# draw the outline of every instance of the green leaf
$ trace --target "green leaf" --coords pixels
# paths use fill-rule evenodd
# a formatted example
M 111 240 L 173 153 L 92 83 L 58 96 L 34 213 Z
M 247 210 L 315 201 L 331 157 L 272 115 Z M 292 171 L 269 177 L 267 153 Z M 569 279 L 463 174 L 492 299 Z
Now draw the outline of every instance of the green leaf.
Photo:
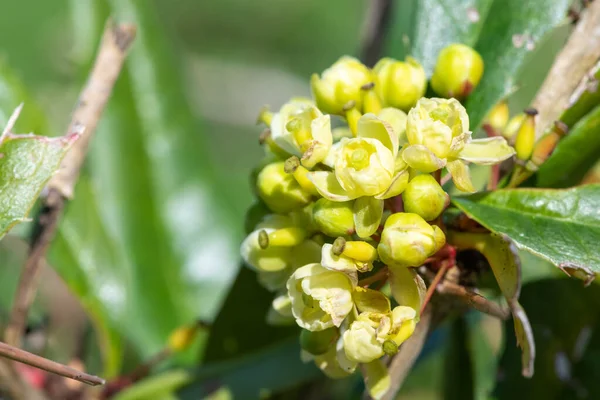
M 232 399 L 242 398 L 255 399 L 268 397 L 278 392 L 316 378 L 322 374 L 312 362 L 305 363 L 300 360 L 300 348 L 298 340 L 294 338 L 275 345 L 259 353 L 233 361 L 222 362 L 199 368 L 195 373 L 194 381 L 180 390 L 179 397 L 184 400 L 202 398 L 219 390 L 227 392 Z
M 588 185 L 566 190 L 520 189 L 499 190 L 491 193 L 481 193 L 469 196 L 453 198 L 453 203 L 466 214 L 492 231 L 506 235 L 512 239 L 518 247 L 529 251 L 551 262 L 556 266 L 600 272 L 600 248 L 597 244 L 600 240 L 600 216 L 597 211 L 600 207 L 600 185 Z
M 600 157 L 600 140 L 598 140 L 598 130 L 600 127 L 600 105 L 591 111 L 575 124 L 568 134 L 559 142 L 551 156 L 545 163 L 543 163 L 535 176 L 536 178 L 535 186 L 540 187 L 556 188 L 569 187 L 580 183 L 591 167 L 597 162 Z
M 521 84 L 516 80 L 517 74 L 524 63 L 530 50 L 540 43 L 541 39 L 564 20 L 571 1 L 567 0 L 554 0 L 551 5 L 545 0 L 495 0 L 489 12 L 475 47 L 484 60 L 485 70 L 481 82 L 467 102 L 467 106 L 472 128 L 478 127 L 490 109 L 498 102 L 514 91 Z
M 203 358 L 203 362 L 219 361 L 242 356 L 248 353 L 255 352 L 291 336 L 299 337 L 299 329 L 295 324 L 290 327 L 278 327 L 267 325 L 265 321 L 275 295 L 269 292 L 258 283 L 257 274 L 246 267 L 241 267 L 237 277 L 211 329 Z
M 231 227 L 227 200 L 218 202 L 220 195 L 215 188 L 219 183 L 214 176 L 208 148 L 202 137 L 203 131 L 190 109 L 172 47 L 153 7 L 134 1 L 108 2 L 116 20 L 135 22 L 138 26 L 138 34 L 90 148 L 86 170 L 67 211 L 52 253 L 53 264 L 71 289 L 78 295 L 101 329 L 106 361 L 113 373 L 119 366 L 106 360 L 118 360 L 123 357 L 122 341 L 129 342 L 141 358 L 148 358 L 163 348 L 171 331 L 199 318 L 213 320 L 237 267 L 239 243 L 243 221 L 238 221 L 239 229 Z M 178 361 L 189 364 L 196 358 L 199 349 L 189 349 Z M 94 20 L 104 21 L 107 15 L 88 9 Z
M 506 343 L 500 364 L 497 385 L 494 397 L 500 400 L 522 398 L 525 392 L 528 398 L 537 399 L 553 399 L 600 398 L 600 388 L 597 381 L 600 372 L 600 334 L 600 287 L 596 285 L 583 289 L 580 282 L 566 279 L 548 279 L 527 284 L 523 288 L 521 299 L 523 306 L 528 310 L 537 347 L 536 373 L 531 379 L 525 379 L 518 374 L 519 353 L 515 341 L 510 333 L 512 326 L 508 321 L 505 325 Z
M 470 333 L 467 322 L 463 316 L 460 316 L 452 322 L 449 338 L 450 343 L 446 350 L 444 370 L 444 400 L 465 400 L 474 399 L 474 379 L 473 362 L 471 358 L 470 343 Z
M 62 159 L 73 142 L 77 139 L 78 135 L 56 138 L 49 138 L 31 135 L 19 135 L 9 132 L 12 126 L 8 126 L 6 131 L 0 138 L 0 179 L 1 183 L 0 194 L 0 239 L 14 226 L 25 220 L 30 210 L 46 183 L 59 167 Z

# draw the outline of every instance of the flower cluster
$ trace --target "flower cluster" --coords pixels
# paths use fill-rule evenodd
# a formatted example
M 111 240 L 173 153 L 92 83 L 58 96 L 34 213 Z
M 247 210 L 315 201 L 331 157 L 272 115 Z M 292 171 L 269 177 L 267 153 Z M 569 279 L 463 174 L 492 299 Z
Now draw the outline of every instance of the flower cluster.
M 310 81 L 314 99 L 294 98 L 274 114 L 264 109 L 258 119 L 268 127 L 261 136 L 267 155 L 254 177 L 254 186 L 260 204 L 253 208 L 251 232 L 242 244 L 241 253 L 247 265 L 257 271 L 260 282 L 276 294 L 267 321 L 278 324 L 295 323 L 301 328 L 300 340 L 304 358 L 312 360 L 329 376 L 342 377 L 352 373 L 362 364 L 365 371 L 379 371 L 380 376 L 368 381 L 380 383 L 370 388 L 372 397 L 379 397 L 386 389 L 385 370 L 380 358 L 396 353 L 403 342 L 411 336 L 419 320 L 425 289 L 424 281 L 415 270 L 445 246 L 446 238 L 439 218 L 449 203 L 449 198 L 439 182 L 444 168 L 458 190 L 474 192 L 467 163 L 496 164 L 513 156 L 515 152 L 501 136 L 473 140 L 466 111 L 460 102 L 478 83 L 483 71 L 483 62 L 475 51 L 463 45 L 452 45 L 442 51 L 431 81 L 432 89 L 445 98 L 425 98 L 427 79 L 424 69 L 416 60 L 409 58 L 405 62 L 384 58 L 371 70 L 354 58 L 343 57 L 320 75 L 315 74 Z M 263 210 L 265 214 L 256 219 L 256 210 Z

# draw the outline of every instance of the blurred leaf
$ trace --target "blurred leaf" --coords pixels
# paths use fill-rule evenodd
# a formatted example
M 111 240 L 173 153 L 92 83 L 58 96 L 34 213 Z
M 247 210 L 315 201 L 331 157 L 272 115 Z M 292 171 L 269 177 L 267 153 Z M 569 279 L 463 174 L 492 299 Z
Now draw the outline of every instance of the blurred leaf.
M 322 374 L 312 362 L 304 363 L 300 360 L 300 345 L 295 337 L 251 356 L 243 357 L 237 360 L 214 364 L 198 369 L 194 376 L 194 382 L 181 389 L 178 396 L 182 399 L 195 399 L 202 398 L 220 389 L 225 389 L 233 399 L 253 399 L 264 398 L 281 391 L 308 381 L 318 377 Z
M 71 145 L 79 136 L 73 135 L 67 137 L 51 138 L 29 135 L 18 135 L 8 132 L 0 140 L 0 178 L 2 185 L 0 189 L 0 239 L 4 236 L 13 226 L 25 220 L 30 210 L 46 183 L 59 167 L 62 159 Z
M 594 109 L 575 124 L 568 134 L 559 142 L 556 148 L 548 160 L 542 164 L 536 175 L 537 179 L 535 185 L 539 187 L 548 187 L 552 188 L 569 187 L 578 184 L 593 165 L 597 162 L 600 157 L 600 141 L 598 138 L 598 133 L 600 126 L 600 106 Z
M 564 20 L 571 1 L 567 0 L 554 0 L 551 5 L 545 0 L 496 0 L 490 10 L 475 47 L 484 59 L 485 71 L 480 84 L 468 100 L 467 105 L 472 127 L 477 127 L 491 108 L 499 101 L 515 90 L 519 84 L 516 80 L 517 73 L 523 65 L 529 51 L 539 43 L 543 37 Z
M 463 197 L 453 197 L 453 203 L 473 219 L 492 231 L 507 235 L 521 248 L 529 251 L 561 267 L 580 268 L 600 272 L 600 216 L 597 211 L 600 207 L 600 185 L 589 185 L 567 190 L 516 189 L 512 190 L 500 190 L 490 193 L 481 193 Z
M 410 54 L 422 63 L 428 76 L 432 74 L 439 52 L 446 46 L 453 43 L 461 43 L 475 47 L 484 23 L 494 0 L 421 0 L 416 2 L 414 10 L 414 22 L 413 31 L 409 34 L 411 50 Z M 400 9 L 411 7 L 410 2 L 398 2 Z
M 552 399 L 599 398 L 600 390 L 597 379 L 600 374 L 600 337 L 599 333 L 600 311 L 600 287 L 593 285 L 584 289 L 580 282 L 573 280 L 558 279 L 533 282 L 525 286 L 520 300 L 531 318 L 537 349 L 536 373 L 530 380 L 521 377 L 516 366 L 519 362 L 519 352 L 516 348 L 514 338 L 507 334 L 507 340 L 499 371 L 495 398 L 502 399 L 522 398 L 524 394 L 533 399 Z M 505 330 L 508 334 L 513 329 L 509 321 L 505 325 Z
M 206 346 L 203 361 L 208 362 L 242 356 L 278 342 L 287 337 L 299 335 L 299 329 L 295 324 L 290 327 L 280 327 L 267 325 L 265 320 L 275 294 L 269 292 L 258 283 L 256 273 L 247 268 L 242 266 L 234 283 L 210 331 L 210 335 Z
M 117 394 L 113 400 L 157 400 L 177 398 L 174 394 L 178 389 L 192 380 L 193 374 L 188 371 L 179 369 L 161 373 L 143 380 Z
M 465 400 L 474 399 L 474 387 L 473 376 L 474 372 L 470 346 L 470 335 L 467 322 L 463 316 L 458 316 L 452 323 L 449 338 L 450 343 L 446 350 L 444 370 L 444 400 Z
M 120 344 L 115 332 L 134 346 L 143 359 L 162 349 L 171 330 L 198 319 L 213 319 L 237 266 L 237 241 L 241 235 L 242 220 L 238 230 L 229 227 L 227 200 L 217 203 L 216 180 L 212 172 L 208 151 L 201 136 L 202 131 L 191 112 L 183 91 L 180 71 L 174 63 L 175 56 L 153 8 L 143 3 L 131 1 L 110 1 L 112 12 L 118 20 L 135 22 L 138 26 L 138 35 L 91 146 L 87 171 L 76 189 L 75 198 L 67 211 L 53 254 L 54 264 L 69 286 L 79 295 L 99 326 L 104 328 L 103 344 L 113 360 L 119 360 Z M 187 362 L 191 362 L 197 354 L 198 349 L 187 351 Z M 94 18 L 102 20 L 107 16 L 94 14 Z M 88 12 L 98 11 L 91 7 Z

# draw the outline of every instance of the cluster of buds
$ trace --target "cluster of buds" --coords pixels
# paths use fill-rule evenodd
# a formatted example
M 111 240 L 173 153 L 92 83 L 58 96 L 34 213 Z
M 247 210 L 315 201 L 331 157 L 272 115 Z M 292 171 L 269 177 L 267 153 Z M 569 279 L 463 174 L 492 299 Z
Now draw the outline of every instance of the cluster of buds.
M 255 177 L 254 184 L 259 203 L 252 211 L 265 210 L 264 215 L 252 227 L 241 248 L 242 256 L 249 267 L 257 271 L 260 282 L 275 295 L 267 320 L 276 324 L 295 323 L 301 328 L 300 340 L 304 358 L 312 360 L 330 377 L 342 377 L 352 373 L 362 364 L 363 370 L 386 374 L 381 358 L 397 353 L 399 346 L 410 337 L 419 321 L 425 289 L 424 281 L 415 270 L 434 256 L 447 242 L 440 218 L 450 199 L 439 182 L 444 167 L 457 188 L 466 192 L 474 192 L 467 163 L 497 164 L 516 154 L 502 136 L 472 140 L 468 115 L 460 102 L 478 83 L 483 71 L 481 57 L 471 48 L 455 44 L 443 50 L 431 81 L 432 89 L 445 98 L 424 98 L 428 83 L 424 68 L 412 57 L 403 62 L 384 58 L 371 70 L 354 58 L 344 57 L 320 75 L 312 75 L 311 84 L 314 99 L 294 98 L 275 113 L 263 110 L 259 118 L 267 127 L 261 138 L 267 154 Z M 377 398 L 386 390 L 385 377 L 370 378 L 370 382 L 384 382 L 371 388 L 371 395 Z

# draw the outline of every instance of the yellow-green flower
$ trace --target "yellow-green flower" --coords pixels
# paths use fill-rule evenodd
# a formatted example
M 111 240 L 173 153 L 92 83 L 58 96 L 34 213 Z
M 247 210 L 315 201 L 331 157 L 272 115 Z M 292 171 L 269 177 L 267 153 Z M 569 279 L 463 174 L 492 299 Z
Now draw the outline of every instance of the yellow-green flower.
M 461 99 L 469 95 L 478 84 L 483 74 L 484 64 L 480 55 L 471 47 L 461 44 L 451 44 L 443 49 L 439 54 L 431 80 L 431 85 L 433 89 L 438 95 L 446 97 L 453 97 Z
M 469 120 L 465 108 L 456 99 L 422 98 L 408 115 L 406 132 L 409 144 L 402 152 L 403 159 L 409 166 L 419 171 L 427 173 L 446 167 L 458 189 L 467 192 L 476 191 L 471 182 L 469 171 L 466 163 L 471 162 L 482 165 L 489 165 L 496 164 L 513 156 L 515 152 L 502 137 L 496 137 L 481 139 L 472 139 L 469 129 Z
M 423 218 L 416 214 L 410 213 L 396 213 L 387 218 L 381 237 L 381 240 L 378 246 L 378 252 L 380 259 L 391 267 L 414 267 L 422 265 L 426 259 L 439 250 L 445 244 L 445 238 L 444 234 L 437 226 L 428 224 Z
M 277 145 L 287 152 L 298 157 L 302 157 L 302 164 L 308 168 L 312 168 L 326 157 L 332 144 L 332 135 L 329 115 L 323 115 L 309 99 L 295 98 L 283 105 L 278 113 L 274 114 L 270 125 L 272 138 Z
M 292 302 L 292 312 L 298 325 L 307 330 L 316 331 L 323 330 L 335 326 L 339 327 L 353 307 L 352 295 L 353 285 L 350 278 L 345 273 L 328 270 L 316 262 L 302 267 L 296 270 L 287 282 L 287 289 Z
M 320 78 L 317 74 L 313 74 L 311 78 L 311 87 L 315 101 L 320 110 L 326 113 L 341 115 L 345 114 L 345 107 L 352 102 L 359 111 L 362 107 L 363 93 L 362 87 L 373 82 L 374 77 L 371 71 L 357 59 L 346 56 L 341 58 L 329 68 L 324 71 Z
M 358 363 L 367 363 L 377 359 L 384 355 L 382 344 L 377 336 L 377 323 L 367 318 L 363 315 L 360 315 L 358 320 L 353 322 L 348 330 L 344 332 L 343 337 L 344 345 L 344 349 L 349 360 Z M 384 316 L 382 318 L 388 318 Z
M 382 100 L 384 106 L 389 106 L 401 109 L 407 111 L 424 95 L 427 85 L 427 79 L 423 68 L 414 58 L 408 57 L 405 62 L 399 61 L 389 58 L 383 58 L 376 64 L 373 70 L 377 77 L 377 82 L 375 88 L 376 92 Z

